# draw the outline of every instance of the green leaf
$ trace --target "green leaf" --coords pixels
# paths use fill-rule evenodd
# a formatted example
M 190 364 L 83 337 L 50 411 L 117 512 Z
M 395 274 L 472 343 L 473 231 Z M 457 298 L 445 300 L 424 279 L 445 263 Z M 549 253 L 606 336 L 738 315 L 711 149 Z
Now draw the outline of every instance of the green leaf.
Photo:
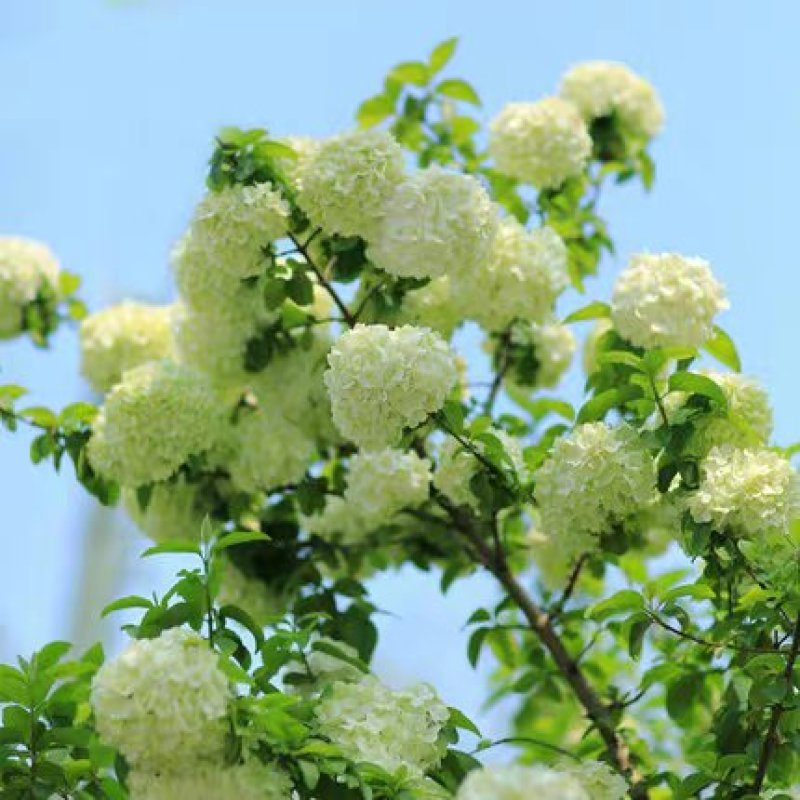
M 395 107 L 393 99 L 384 94 L 375 96 L 364 101 L 360 106 L 356 114 L 356 118 L 360 126 L 364 128 L 369 128 L 377 125 L 389 117 L 394 113 Z
M 119 599 L 107 605 L 102 609 L 101 614 L 103 618 L 116 611 L 137 608 L 143 608 L 148 609 L 153 606 L 153 601 L 141 596 L 131 595 Z
M 436 46 L 431 53 L 428 61 L 430 72 L 433 74 L 437 73 L 447 65 L 452 58 L 458 45 L 458 37 L 453 37 L 443 41 Z
M 394 80 L 400 83 L 407 83 L 422 87 L 426 85 L 430 79 L 430 73 L 426 64 L 418 61 L 410 61 L 401 63 L 394 67 L 389 74 L 390 80 Z
M 626 365 L 638 371 L 643 372 L 647 371 L 641 358 L 633 353 L 626 351 L 607 351 L 600 354 L 597 359 L 599 363 L 604 364 Z
M 216 541 L 213 547 L 213 552 L 217 553 L 225 549 L 242 544 L 253 542 L 265 542 L 269 541 L 269 537 L 262 532 L 246 531 L 238 531 L 226 534 Z
M 482 735 L 479 729 L 474 722 L 470 719 L 461 711 L 453 707 L 449 707 L 450 716 L 449 723 L 454 727 L 468 731 L 480 737 Z
M 81 278 L 77 275 L 63 270 L 59 273 L 58 282 L 58 292 L 60 296 L 65 297 L 73 294 L 81 286 Z
M 714 326 L 714 335 L 705 344 L 704 349 L 718 361 L 729 368 L 737 372 L 741 370 L 741 361 L 735 344 L 732 339 L 724 330 L 717 326 Z
M 626 589 L 618 592 L 610 597 L 595 604 L 586 610 L 586 618 L 595 621 L 601 621 L 620 614 L 644 610 L 644 599 L 638 592 Z
M 40 406 L 24 409 L 19 412 L 19 416 L 30 421 L 35 425 L 44 428 L 52 429 L 57 427 L 58 421 L 56 415 L 50 409 Z
M 439 83 L 436 88 L 436 92 L 440 95 L 472 104 L 476 106 L 481 106 L 481 101 L 475 89 L 467 82 L 461 79 L 448 79 Z
M 643 392 L 640 386 L 633 385 L 624 385 L 604 391 L 594 396 L 580 409 L 577 419 L 577 423 L 582 423 L 601 420 L 613 408 L 624 405 L 628 401 L 643 397 Z
M 594 301 L 583 307 L 573 312 L 563 319 L 563 324 L 568 324 L 574 322 L 609 318 L 611 311 L 610 306 L 606 303 L 599 301 Z
M 709 377 L 696 373 L 681 371 L 669 376 L 669 391 L 681 391 L 693 394 L 698 394 L 707 397 L 723 409 L 727 409 L 727 399 L 721 388 Z
M 149 548 L 141 554 L 142 558 L 160 554 L 189 554 L 200 555 L 199 545 L 196 541 L 186 540 L 172 540 Z
M 468 643 L 468 659 L 470 664 L 474 669 L 477 665 L 484 642 L 491 629 L 483 627 L 475 630 L 470 637 Z

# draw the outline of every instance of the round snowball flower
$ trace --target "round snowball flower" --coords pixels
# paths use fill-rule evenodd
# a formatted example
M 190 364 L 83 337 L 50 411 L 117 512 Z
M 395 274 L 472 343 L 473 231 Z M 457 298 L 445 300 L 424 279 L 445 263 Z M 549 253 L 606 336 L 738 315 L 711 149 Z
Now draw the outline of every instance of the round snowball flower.
M 570 365 L 577 346 L 576 338 L 568 326 L 556 323 L 534 326 L 532 336 L 538 366 L 536 376 L 536 384 L 541 387 L 553 387 L 557 385 Z
M 385 203 L 404 176 L 404 159 L 401 147 L 388 132 L 373 129 L 352 131 L 326 139 L 298 162 L 296 173 L 298 188 L 298 202 L 314 225 L 322 227 L 326 232 L 347 236 L 356 235 L 369 238 L 382 215 Z
M 364 671 L 352 662 L 344 660 L 337 655 L 320 648 L 320 646 L 333 647 L 338 652 L 351 659 L 358 659 L 359 655 L 356 649 L 346 643 L 326 637 L 319 637 L 312 642 L 311 649 L 305 657 L 305 665 L 308 671 L 314 679 L 316 686 L 320 687 L 337 682 L 357 682 L 365 677 Z
M 370 527 L 355 507 L 338 496 L 332 496 L 327 498 L 324 509 L 309 516 L 303 516 L 300 521 L 303 528 L 310 534 L 317 536 L 326 541 L 339 542 L 346 544 L 360 544 L 370 531 Z
M 416 172 L 399 185 L 385 205 L 383 217 L 369 245 L 369 257 L 378 267 L 395 276 L 420 278 L 459 274 L 470 277 L 488 260 L 498 223 L 497 212 L 487 192 L 474 177 L 445 170 L 435 165 Z
M 578 778 L 566 772 L 539 765 L 530 766 L 510 765 L 508 766 L 491 766 L 470 772 L 461 785 L 456 795 L 456 800 L 527 800 L 535 796 L 539 800 L 595 800 L 584 788 Z
M 135 488 L 148 483 L 165 480 L 172 476 L 190 456 L 202 453 L 211 447 L 218 435 L 219 427 L 217 400 L 205 378 L 193 369 L 166 361 L 146 363 L 129 371 L 107 396 L 94 423 L 87 451 L 88 460 L 98 472 L 125 487 Z
M 181 772 L 156 773 L 133 769 L 127 780 L 131 800 L 184 800 L 191 798 L 206 800 L 285 800 L 292 796 L 292 782 L 288 775 L 276 765 L 251 760 L 245 763 L 228 766 L 221 764 L 202 764 Z
M 573 105 L 557 97 L 548 97 L 536 102 L 516 102 L 507 104 L 490 124 L 489 150 L 499 171 L 539 189 L 557 188 L 568 179 L 581 173 L 591 153 L 592 142 L 585 123 Z
M 786 530 L 791 522 L 800 512 L 800 481 L 794 468 L 787 458 L 764 448 L 738 448 L 731 445 L 713 447 L 701 464 L 701 479 L 699 489 L 687 499 L 689 511 L 696 522 L 713 524 L 716 528 L 730 530 L 734 535 L 755 536 L 774 530 Z
M 99 735 L 103 742 L 118 749 L 133 767 L 157 771 L 177 771 L 205 759 L 213 760 L 221 757 L 227 728 L 227 713 L 230 694 L 228 680 L 219 667 L 217 656 L 203 639 L 193 632 L 172 627 L 157 638 L 133 641 L 119 657 L 100 668 L 92 682 L 91 699 Z
M 418 426 L 442 407 L 457 378 L 454 356 L 445 341 L 437 334 L 425 328 L 404 326 L 391 330 L 383 325 L 358 325 L 338 338 L 328 357 L 329 368 L 325 374 L 325 383 L 329 393 L 334 423 L 342 435 L 364 449 L 376 449 L 396 443 L 404 429 Z
M 652 458 L 634 429 L 627 425 L 614 427 L 599 422 L 579 425 L 568 435 L 557 440 L 550 456 L 538 470 L 535 493 L 541 517 L 542 527 L 549 534 L 566 536 L 587 534 L 598 535 L 608 530 L 611 525 L 618 524 L 652 499 L 655 491 L 655 470 Z
M 154 484 L 145 509 L 141 507 L 135 491 L 130 489 L 123 490 L 122 497 L 124 506 L 135 525 L 147 536 L 158 543 L 176 539 L 189 540 L 199 539 L 203 520 L 212 509 L 200 485 L 188 482 L 185 477 L 180 476 L 168 482 Z
M 617 279 L 612 296 L 612 320 L 617 331 L 634 345 L 649 348 L 667 346 L 701 347 L 713 332 L 714 317 L 729 306 L 723 287 L 712 274 L 709 264 L 703 259 L 685 257 L 674 253 L 634 255 Z
M 624 64 L 605 61 L 592 61 L 575 65 L 563 76 L 560 88 L 560 95 L 575 106 L 587 122 L 614 114 L 625 129 L 637 136 L 649 139 L 658 134 L 664 123 L 664 110 L 657 93 L 652 85 Z
M 622 800 L 627 797 L 629 787 L 627 781 L 607 764 L 599 761 L 585 761 L 577 762 L 564 760 L 558 765 L 558 769 L 578 779 L 578 780 L 589 795 L 590 800 Z
M 23 330 L 25 308 L 36 300 L 40 292 L 45 292 L 53 296 L 57 293 L 60 269 L 58 261 L 48 247 L 41 243 L 26 238 L 0 236 L 0 339 L 13 337 Z
M 452 295 L 450 279 L 445 276 L 432 280 L 423 287 L 410 291 L 404 295 L 399 315 L 401 321 L 417 326 L 428 327 L 449 339 L 463 321 L 464 315 Z
M 477 276 L 453 280 L 453 292 L 457 304 L 467 315 L 480 323 L 485 329 L 493 331 L 504 329 L 514 318 L 541 323 L 551 315 L 556 298 L 568 286 L 567 249 L 560 237 L 549 226 L 529 231 L 514 219 L 504 219 L 500 225 L 493 249 L 491 258 Z
M 242 609 L 259 625 L 264 626 L 287 611 L 287 601 L 266 583 L 258 578 L 247 574 L 233 564 L 229 558 L 223 557 L 220 587 L 217 600 L 221 606 L 232 605 Z
M 449 718 L 449 711 L 429 685 L 419 684 L 400 691 L 393 691 L 370 675 L 355 683 L 336 682 L 322 696 L 316 710 L 320 731 L 342 750 L 344 755 L 358 762 L 368 762 L 393 773 L 403 770 L 409 777 L 418 777 L 439 764 L 447 748 L 440 735 Z
M 95 391 L 104 393 L 118 383 L 124 372 L 149 361 L 172 357 L 174 353 L 173 326 L 176 316 L 176 306 L 156 306 L 126 301 L 89 316 L 82 321 L 80 329 L 81 371 Z
M 389 521 L 394 514 L 405 508 L 412 508 L 421 505 L 428 499 L 431 476 L 430 462 L 414 453 L 387 448 L 379 451 L 357 453 L 350 460 L 344 499 L 371 525 Z

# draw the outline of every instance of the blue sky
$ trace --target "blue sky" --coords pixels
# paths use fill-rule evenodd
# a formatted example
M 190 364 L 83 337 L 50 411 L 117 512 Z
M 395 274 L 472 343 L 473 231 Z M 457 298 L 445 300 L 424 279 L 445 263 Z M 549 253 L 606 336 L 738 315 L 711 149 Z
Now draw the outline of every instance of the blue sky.
M 626 61 L 658 85 L 668 113 L 667 129 L 654 148 L 659 174 L 654 192 L 646 198 L 635 187 L 613 192 L 603 201 L 618 246 L 619 260 L 609 260 L 591 292 L 602 292 L 631 251 L 672 249 L 708 258 L 728 288 L 733 307 L 722 322 L 738 340 L 746 368 L 772 389 L 779 441 L 800 440 L 796 408 L 799 274 L 797 256 L 800 114 L 800 49 L 796 44 L 800 6 L 792 1 L 696 0 L 558 0 L 426 0 L 293 0 L 147 0 L 115 3 L 87 0 L 1 0 L 0 11 L 0 233 L 32 236 L 50 243 L 66 267 L 84 276 L 83 294 L 93 309 L 126 295 L 160 301 L 173 296 L 166 256 L 201 191 L 212 136 L 221 125 L 266 126 L 278 133 L 329 134 L 350 125 L 356 105 L 375 90 L 387 68 L 397 61 L 423 56 L 438 40 L 457 34 L 462 42 L 451 71 L 473 81 L 483 97 L 486 121 L 508 100 L 535 99 L 554 90 L 562 70 L 575 61 L 601 57 Z M 27 437 L 0 435 L 0 504 L 5 522 L 0 560 L 0 655 L 23 651 L 71 631 L 70 614 L 87 513 L 91 507 L 70 478 L 27 463 Z M 492 596 L 485 581 L 440 601 L 432 579 L 405 572 L 375 586 L 377 601 L 400 617 L 386 619 L 392 641 L 380 653 L 386 671 L 432 679 L 451 701 L 474 711 L 481 695 L 463 662 L 461 627 L 469 599 Z M 25 344 L 0 344 L 0 378 L 30 386 L 35 401 L 58 406 L 87 394 L 78 376 L 75 335 L 62 333 L 51 353 L 40 353 Z M 130 559 L 126 588 L 147 592 L 158 579 L 147 565 Z M 123 537 L 110 521 L 102 520 L 109 537 Z M 123 548 L 112 547 L 107 559 L 124 559 Z

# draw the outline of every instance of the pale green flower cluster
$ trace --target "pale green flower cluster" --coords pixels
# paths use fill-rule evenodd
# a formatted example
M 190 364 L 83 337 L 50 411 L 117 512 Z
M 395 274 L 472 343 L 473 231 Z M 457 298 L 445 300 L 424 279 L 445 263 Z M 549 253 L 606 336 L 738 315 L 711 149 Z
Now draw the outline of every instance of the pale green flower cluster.
M 133 770 L 128 777 L 130 800 L 241 800 L 288 800 L 292 795 L 292 783 L 288 775 L 277 766 L 252 760 L 245 763 L 229 766 L 202 764 L 178 773 L 151 773 Z
M 305 665 L 313 678 L 317 687 L 323 687 L 329 684 L 339 682 L 357 682 L 365 678 L 365 673 L 356 665 L 340 658 L 330 652 L 326 652 L 319 648 L 320 645 L 332 646 L 344 655 L 352 659 L 358 659 L 358 653 L 355 648 L 345 643 L 325 637 L 319 637 L 313 641 L 310 650 L 305 658 Z
M 0 339 L 13 337 L 21 332 L 23 328 L 25 307 L 35 301 L 40 291 L 47 290 L 52 293 L 57 293 L 60 268 L 58 261 L 47 246 L 34 240 L 17 237 L 0 236 Z
M 198 486 L 187 481 L 184 476 L 180 476 L 168 482 L 158 483 L 154 485 L 145 509 L 143 510 L 134 491 L 130 489 L 123 490 L 122 497 L 125 510 L 139 529 L 157 543 L 178 539 L 191 540 L 199 538 L 203 519 L 211 510 Z
M 357 544 L 362 542 L 369 529 L 361 515 L 352 505 L 339 496 L 331 496 L 326 499 L 325 506 L 321 511 L 308 516 L 301 516 L 300 521 L 304 530 L 311 534 L 327 541 L 334 541 L 346 544 Z
M 652 458 L 634 429 L 626 425 L 611 427 L 601 422 L 579 425 L 568 435 L 557 440 L 550 456 L 538 470 L 535 494 L 539 508 L 543 530 L 551 535 L 568 537 L 602 534 L 652 500 L 655 490 L 655 468 Z
M 481 464 L 477 456 L 466 449 L 455 438 L 448 438 L 443 442 L 439 454 L 438 464 L 433 477 L 434 486 L 456 505 L 467 505 L 478 508 L 479 500 L 472 490 L 470 483 L 472 479 L 481 468 Z M 502 430 L 491 427 L 487 432 L 499 440 L 520 481 L 524 482 L 528 477 L 521 445 L 518 440 Z M 481 454 L 485 454 L 486 446 L 484 442 L 475 441 L 474 446 Z
M 357 453 L 350 459 L 344 498 L 369 526 L 375 527 L 390 520 L 401 509 L 418 507 L 428 499 L 431 476 L 430 462 L 414 453 L 387 448 L 382 450 Z
M 674 253 L 634 255 L 617 279 L 611 300 L 612 320 L 617 331 L 634 345 L 648 348 L 669 346 L 688 347 L 701 347 L 712 335 L 715 316 L 729 306 L 722 284 L 713 276 L 708 262 L 698 258 L 689 258 Z
M 383 216 L 385 204 L 404 176 L 404 160 L 402 148 L 389 133 L 373 129 L 349 132 L 326 139 L 299 161 L 296 170 L 298 189 L 298 202 L 313 223 L 329 232 L 346 236 L 357 235 L 369 239 L 376 225 Z
M 220 606 L 233 605 L 247 612 L 258 625 L 263 626 L 276 617 L 284 614 L 286 610 L 286 601 L 262 580 L 245 574 L 227 558 L 221 558 L 222 568 L 220 586 L 217 599 Z
M 93 425 L 93 432 L 87 450 L 89 461 L 100 474 L 130 488 L 170 478 L 190 456 L 201 454 L 214 444 L 220 429 L 220 412 L 218 399 L 202 374 L 190 368 L 167 361 L 155 361 L 146 363 L 127 372 L 107 396 Z
M 559 94 L 576 107 L 587 122 L 614 114 L 625 129 L 637 136 L 648 139 L 657 135 L 663 126 L 664 110 L 657 93 L 652 85 L 624 64 L 605 61 L 592 61 L 575 65 L 563 76 Z
M 488 260 L 498 223 L 497 213 L 489 195 L 477 180 L 471 176 L 447 171 L 436 165 L 414 173 L 398 186 L 385 205 L 383 217 L 370 243 L 369 255 L 377 266 L 394 276 L 423 278 L 462 275 L 467 281 Z
M 449 340 L 456 329 L 463 321 L 464 315 L 452 296 L 450 279 L 446 276 L 434 279 L 421 288 L 410 291 L 404 296 L 399 315 L 401 321 L 412 325 L 430 328 Z
M 230 691 L 227 678 L 218 666 L 218 657 L 198 634 L 173 627 L 165 631 L 156 639 L 134 640 L 120 656 L 101 667 L 92 682 L 91 699 L 98 732 L 103 742 L 118 749 L 133 768 L 157 773 L 166 772 L 180 773 L 203 761 L 220 760 L 224 746 Z
M 599 761 L 582 761 L 578 762 L 565 759 L 558 765 L 558 769 L 578 779 L 591 800 L 622 800 L 627 797 L 628 787 L 627 781 L 607 764 Z
M 558 97 L 548 97 L 535 102 L 516 102 L 507 104 L 490 124 L 489 150 L 499 171 L 539 189 L 557 188 L 568 179 L 581 173 L 591 153 L 592 141 L 585 123 L 573 105 Z
M 367 676 L 357 683 L 336 682 L 323 694 L 315 711 L 321 732 L 340 748 L 344 755 L 356 761 L 374 764 L 393 774 L 402 770 L 408 777 L 418 777 L 439 764 L 447 747 L 440 735 L 449 718 L 449 710 L 430 686 L 421 683 L 398 692 L 388 688 L 372 676 Z
M 725 529 L 740 536 L 758 536 L 769 531 L 786 530 L 794 518 L 800 514 L 800 479 L 788 459 L 765 448 L 738 448 L 731 445 L 713 447 L 701 464 L 701 479 L 699 489 L 689 497 L 687 503 L 689 511 L 696 522 L 711 523 L 718 529 Z
M 385 325 L 357 326 L 337 339 L 328 357 L 329 368 L 325 374 L 325 383 L 329 393 L 334 423 L 342 435 L 365 449 L 376 449 L 396 443 L 404 429 L 418 426 L 442 407 L 457 378 L 453 354 L 444 340 L 429 329 L 404 326 L 391 330 Z
M 567 261 L 567 250 L 562 240 L 551 228 L 545 227 L 529 231 L 514 219 L 508 218 L 500 223 L 491 256 L 484 264 L 478 275 L 468 276 L 463 280 L 453 280 L 453 291 L 458 307 L 488 330 L 501 330 L 515 319 L 541 323 L 551 315 L 556 298 L 568 286 Z
M 577 341 L 572 331 L 568 326 L 555 323 L 534 326 L 532 336 L 538 366 L 536 376 L 536 385 L 542 387 L 555 387 L 560 381 L 563 375 L 569 367 L 577 347 Z
M 470 772 L 456 793 L 456 800 L 530 800 L 534 797 L 538 800 L 596 800 L 583 786 L 578 777 L 563 771 L 541 766 L 507 765 L 509 766 L 490 766 Z
M 171 358 L 175 355 L 173 330 L 178 314 L 177 306 L 156 306 L 129 301 L 125 301 L 88 316 L 81 322 L 80 330 L 81 372 L 95 391 L 103 393 L 108 391 L 119 382 L 124 372 L 149 361 Z

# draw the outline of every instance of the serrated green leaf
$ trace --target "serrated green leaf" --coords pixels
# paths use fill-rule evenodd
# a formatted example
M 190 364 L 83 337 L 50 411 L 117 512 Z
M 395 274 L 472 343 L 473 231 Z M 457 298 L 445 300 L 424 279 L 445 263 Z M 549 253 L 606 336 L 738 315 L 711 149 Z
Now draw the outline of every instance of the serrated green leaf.
M 680 391 L 692 394 L 698 394 L 707 397 L 723 409 L 727 409 L 727 398 L 719 385 L 710 378 L 702 374 L 681 371 L 669 376 L 669 391 Z
M 729 368 L 737 372 L 741 371 L 741 361 L 735 344 L 732 338 L 720 327 L 714 325 L 714 335 L 704 344 L 704 349 L 718 361 Z
M 458 37 L 453 37 L 443 41 L 436 46 L 431 53 L 429 59 L 429 70 L 434 74 L 438 72 L 446 66 L 452 58 L 458 46 Z
M 440 95 L 472 104 L 480 107 L 481 103 L 480 97 L 472 86 L 467 82 L 461 79 L 448 79 L 439 83 L 436 87 L 435 91 Z
M 632 385 L 625 385 L 606 390 L 594 396 L 580 409 L 577 419 L 577 423 L 583 423 L 601 420 L 613 408 L 621 406 L 630 401 L 642 397 L 644 393 L 640 386 Z
M 356 118 L 360 126 L 364 128 L 369 128 L 379 124 L 392 115 L 395 110 L 395 104 L 393 100 L 386 95 L 378 95 L 364 101 L 359 108 L 356 114 Z
M 568 324 L 574 322 L 609 318 L 611 311 L 610 306 L 606 303 L 599 301 L 593 301 L 587 305 L 573 312 L 563 319 L 563 324 Z
M 137 608 L 149 609 L 153 606 L 153 602 L 145 597 L 132 595 L 118 599 L 107 605 L 102 609 L 101 614 L 103 618 L 116 611 Z
M 626 589 L 618 592 L 610 597 L 595 604 L 586 610 L 586 618 L 598 622 L 617 615 L 644 610 L 644 599 L 638 592 Z
M 406 83 L 421 87 L 425 86 L 430 79 L 430 73 L 426 64 L 418 61 L 411 61 L 401 63 L 395 66 L 389 74 L 389 78 L 400 83 Z
M 189 554 L 200 555 L 200 550 L 197 542 L 189 540 L 173 540 L 148 548 L 139 556 L 143 558 L 161 554 Z
M 228 548 L 251 542 L 265 542 L 269 541 L 269 537 L 263 532 L 247 531 L 238 531 L 225 534 L 216 541 L 213 547 L 213 552 L 217 553 Z

